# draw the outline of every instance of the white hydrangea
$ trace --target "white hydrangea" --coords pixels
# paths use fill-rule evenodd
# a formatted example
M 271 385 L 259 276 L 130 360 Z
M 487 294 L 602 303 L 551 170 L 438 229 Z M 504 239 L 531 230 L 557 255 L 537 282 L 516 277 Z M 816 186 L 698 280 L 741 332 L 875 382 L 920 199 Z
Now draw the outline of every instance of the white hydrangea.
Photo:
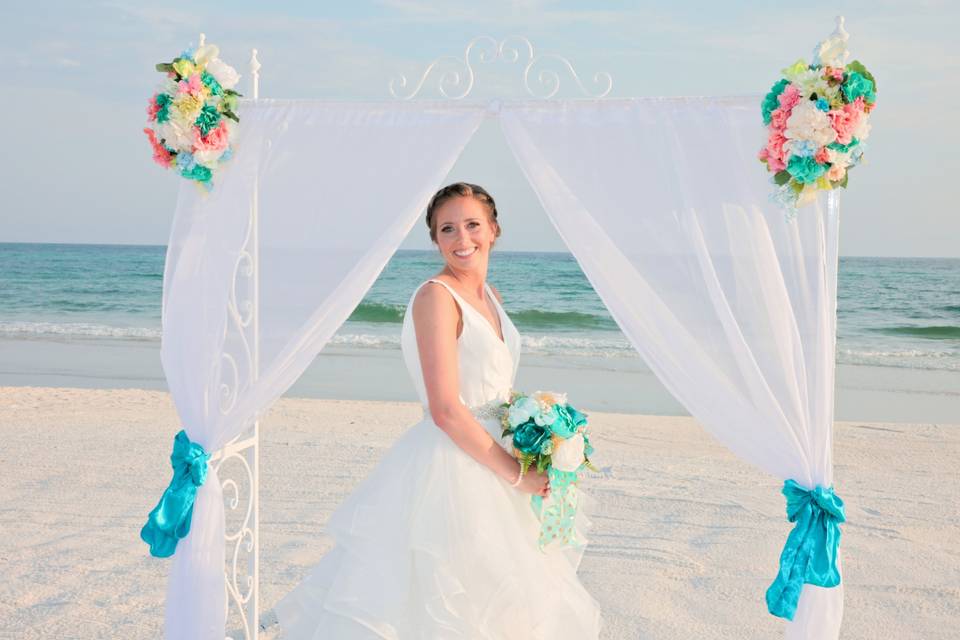
M 860 119 L 858 125 L 851 135 L 861 141 L 865 140 L 869 135 L 871 127 L 868 116 L 865 113 Z
M 179 152 L 183 151 L 187 152 L 191 151 L 193 144 L 193 131 L 192 124 L 186 124 L 179 119 L 171 117 L 167 122 L 157 124 L 156 127 L 158 137 L 164 140 L 167 147 L 171 148 Z
M 826 146 L 836 140 L 836 133 L 826 112 L 822 111 L 816 107 L 812 101 L 804 100 L 797 104 L 793 109 L 787 121 L 787 126 L 784 132 L 785 137 L 789 139 L 811 140 L 819 146 Z
M 831 165 L 846 168 L 851 164 L 850 152 L 842 152 L 831 149 L 827 149 L 828 161 Z
M 217 168 L 220 159 L 224 152 L 224 149 L 219 149 L 217 150 L 198 150 L 194 153 L 194 157 L 197 163 L 202 165 L 212 170 Z

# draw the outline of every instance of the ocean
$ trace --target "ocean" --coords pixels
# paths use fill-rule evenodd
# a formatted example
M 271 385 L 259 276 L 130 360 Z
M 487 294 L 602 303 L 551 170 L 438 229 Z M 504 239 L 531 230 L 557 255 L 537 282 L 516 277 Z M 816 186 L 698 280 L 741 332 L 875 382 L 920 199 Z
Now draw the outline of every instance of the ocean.
M 164 246 L 0 243 L 0 381 L 4 384 L 44 384 L 71 387 L 71 377 L 85 377 L 83 362 L 72 362 L 65 345 L 81 343 L 105 353 L 115 353 L 110 370 L 98 373 L 104 387 L 118 379 L 148 379 L 142 386 L 163 388 L 158 353 L 161 334 L 160 315 Z M 960 259 L 881 258 L 841 257 L 838 287 L 838 364 L 887 368 L 892 376 L 898 370 L 941 372 L 960 381 Z M 645 369 L 570 254 L 496 251 L 487 278 L 502 291 L 507 311 L 522 334 L 524 357 L 532 356 L 532 363 L 553 361 L 591 368 L 638 371 Z M 396 356 L 404 308 L 415 286 L 438 271 L 442 265 L 435 251 L 399 251 L 324 352 L 366 357 L 376 354 Z M 138 365 L 122 354 L 125 348 L 131 353 L 154 354 L 155 361 Z M 18 353 L 11 363 L 2 352 Z M 410 398 L 409 387 L 396 397 Z M 33 350 L 14 349 L 30 344 Z

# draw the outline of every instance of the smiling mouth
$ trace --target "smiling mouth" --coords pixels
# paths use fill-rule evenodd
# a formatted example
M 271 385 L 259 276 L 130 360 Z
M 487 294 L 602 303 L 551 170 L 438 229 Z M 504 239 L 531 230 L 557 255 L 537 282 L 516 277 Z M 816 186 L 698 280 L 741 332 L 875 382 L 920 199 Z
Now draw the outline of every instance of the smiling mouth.
M 473 247 L 473 248 L 468 250 L 462 251 L 456 251 L 452 252 L 458 257 L 463 258 L 469 257 L 477 251 L 477 247 Z

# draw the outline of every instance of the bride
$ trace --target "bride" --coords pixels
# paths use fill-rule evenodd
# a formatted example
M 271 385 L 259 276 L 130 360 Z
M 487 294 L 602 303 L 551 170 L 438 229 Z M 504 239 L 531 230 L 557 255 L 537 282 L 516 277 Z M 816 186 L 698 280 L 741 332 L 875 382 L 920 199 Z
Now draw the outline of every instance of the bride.
M 542 552 L 536 545 L 540 525 L 530 506 L 530 495 L 549 496 L 547 476 L 531 468 L 525 475 L 500 439 L 501 425 L 494 412 L 508 398 L 519 366 L 520 336 L 500 304 L 500 294 L 485 282 L 490 252 L 500 231 L 494 199 L 478 185 L 454 183 L 436 192 L 428 207 L 426 220 L 431 236 L 447 265 L 413 292 L 404 317 L 401 340 L 404 359 L 425 410 L 424 418 L 405 432 L 370 473 L 333 513 L 326 528 L 337 544 L 274 609 L 284 638 L 348 640 L 521 639 L 580 640 L 597 639 L 601 623 L 598 605 L 575 575 L 584 547 Z M 580 509 L 576 523 L 580 541 L 590 522 Z

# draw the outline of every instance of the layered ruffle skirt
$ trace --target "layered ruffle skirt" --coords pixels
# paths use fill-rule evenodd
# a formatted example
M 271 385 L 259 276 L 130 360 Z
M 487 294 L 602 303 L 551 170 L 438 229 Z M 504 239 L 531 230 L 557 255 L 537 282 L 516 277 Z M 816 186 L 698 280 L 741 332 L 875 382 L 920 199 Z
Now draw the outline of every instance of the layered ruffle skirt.
M 275 608 L 283 638 L 302 640 L 475 640 L 588 640 L 598 638 L 601 622 L 598 604 L 581 584 L 576 574 L 590 525 L 588 497 L 581 491 L 575 527 L 581 546 L 541 551 L 537 545 L 540 524 L 530 506 L 530 495 L 519 492 L 456 445 L 428 416 L 403 434 L 372 471 L 333 513 L 326 528 L 336 545 Z M 484 418 L 480 421 L 491 434 L 500 434 L 498 421 Z

